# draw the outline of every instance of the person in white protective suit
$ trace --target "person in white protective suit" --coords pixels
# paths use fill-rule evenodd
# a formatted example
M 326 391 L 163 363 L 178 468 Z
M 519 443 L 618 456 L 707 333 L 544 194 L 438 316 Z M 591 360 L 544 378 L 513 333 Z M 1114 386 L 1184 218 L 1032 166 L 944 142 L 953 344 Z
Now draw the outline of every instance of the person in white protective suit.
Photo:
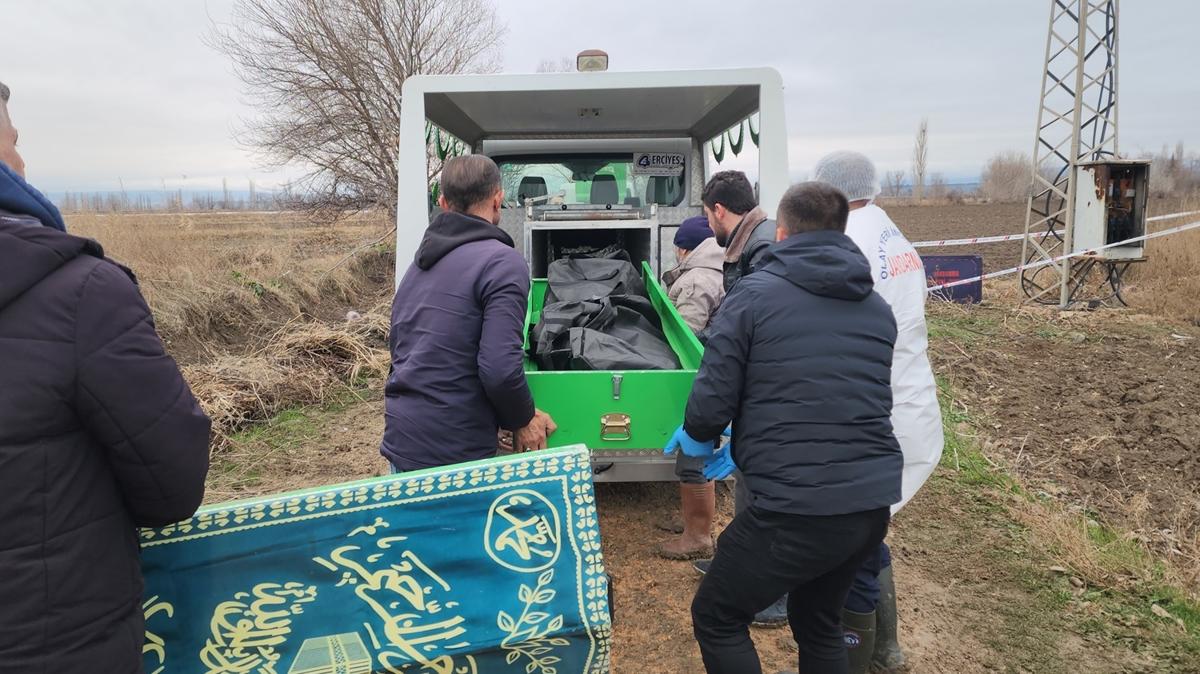
M 874 201 L 881 191 L 875 166 L 869 158 L 857 152 L 840 151 L 827 155 L 817 162 L 813 179 L 831 184 L 844 193 L 851 206 L 846 233 L 858 246 L 870 263 L 875 290 L 891 305 L 898 327 L 892 367 L 892 424 L 903 454 L 902 500 L 892 507 L 893 515 L 911 499 L 934 471 L 942 455 L 944 437 L 935 381 L 927 354 L 927 330 L 925 314 L 926 280 L 921 259 L 903 233 Z M 845 606 L 844 621 L 852 674 L 873 666 L 876 671 L 893 672 L 904 668 L 904 657 L 897 641 L 895 591 L 889 552 L 885 543 L 877 556 L 861 569 Z

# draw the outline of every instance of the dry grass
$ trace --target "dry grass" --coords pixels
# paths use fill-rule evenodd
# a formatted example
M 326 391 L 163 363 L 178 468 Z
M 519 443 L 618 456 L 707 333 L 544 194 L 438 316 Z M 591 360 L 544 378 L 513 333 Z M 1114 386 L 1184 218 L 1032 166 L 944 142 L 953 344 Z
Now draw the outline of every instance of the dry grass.
M 1129 289 L 1126 294 L 1131 305 L 1149 313 L 1183 320 L 1200 325 L 1200 303 L 1196 298 L 1200 297 L 1200 228 L 1147 241 L 1146 252 L 1147 262 L 1137 265 L 1128 273 Z M 1200 215 L 1151 223 L 1150 231 L 1157 231 L 1193 222 L 1200 221 Z M 1200 211 L 1200 196 L 1186 201 L 1178 208 L 1167 212 Z
M 254 422 L 270 418 L 289 407 L 325 401 L 365 378 L 376 378 L 386 374 L 389 362 L 386 346 L 389 323 L 383 306 L 357 320 L 337 325 L 310 322 L 289 324 L 275 334 L 264 347 L 248 355 L 221 356 L 205 364 L 184 367 L 184 374 L 201 405 L 213 421 L 215 452 L 223 449 L 232 435 Z
M 169 352 L 183 364 L 183 371 L 201 405 L 213 420 L 215 451 L 226 449 L 231 435 L 290 407 L 327 401 L 366 379 L 387 373 L 387 305 L 379 305 L 391 287 L 393 257 L 387 245 L 364 249 L 329 274 L 354 249 L 388 231 L 389 223 L 377 216 L 363 215 L 333 225 L 314 223 L 301 214 L 218 213 L 197 215 L 191 214 L 148 213 L 144 214 L 74 214 L 69 223 L 71 232 L 99 240 L 108 254 L 134 270 Z M 345 321 L 348 308 L 362 312 L 358 321 Z
M 1086 581 L 1089 586 L 1117 590 L 1128 590 L 1150 584 L 1167 582 L 1181 586 L 1187 585 L 1176 575 L 1177 567 L 1162 564 L 1143 540 L 1130 531 L 1119 531 L 1106 527 L 1083 513 L 1065 508 L 1058 504 L 1039 500 L 1016 500 L 1014 510 L 1020 521 L 1034 533 L 1033 539 L 1048 550 L 1058 561 L 1074 575 Z
M 249 214 L 227 213 L 198 215 L 160 214 L 75 214 L 68 224 L 73 233 L 97 239 L 111 256 L 135 271 L 164 340 L 179 347 L 171 350 L 185 361 L 201 360 L 191 351 L 206 351 L 215 344 L 238 344 L 249 335 L 265 336 L 280 325 L 301 315 L 319 315 L 322 304 L 357 305 L 370 287 L 370 275 L 390 275 L 390 256 L 383 248 L 366 250 L 352 263 L 327 275 L 323 274 L 358 243 L 376 238 L 388 228 L 387 222 L 369 214 L 333 225 L 314 224 L 298 214 Z

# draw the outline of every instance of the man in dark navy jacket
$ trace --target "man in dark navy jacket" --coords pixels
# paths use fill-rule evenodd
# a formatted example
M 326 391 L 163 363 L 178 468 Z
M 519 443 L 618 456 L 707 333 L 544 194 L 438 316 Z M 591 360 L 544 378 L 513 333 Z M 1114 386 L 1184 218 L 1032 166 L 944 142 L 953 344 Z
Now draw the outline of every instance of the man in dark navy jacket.
M 509 236 L 498 226 L 503 195 L 499 170 L 490 157 L 470 155 L 448 160 L 442 169 L 439 205 L 443 210 L 430 223 L 414 260 L 398 286 L 393 305 L 390 340 L 393 367 L 385 388 L 385 430 L 380 452 L 401 472 L 495 456 L 498 430 L 514 431 L 516 450 L 545 449 L 547 436 L 556 429 L 548 414 L 536 410 L 523 370 L 523 334 L 530 283 L 528 267 Z
M 24 164 L 16 147 L 17 134 L 6 109 L 10 91 L 0 82 L 0 674 L 91 672 L 130 674 L 141 672 L 144 635 L 143 587 L 136 527 L 161 526 L 190 517 L 201 503 L 208 466 L 210 423 L 157 335 L 152 317 L 131 272 L 106 258 L 98 242 L 68 234 L 60 212 L 24 178 Z
M 716 316 L 686 410 L 685 422 L 673 440 L 686 454 L 709 455 L 706 475 L 717 480 L 739 468 L 753 503 L 737 516 L 718 539 L 716 556 L 691 606 L 695 632 L 708 673 L 753 674 L 762 670 L 747 629 L 754 615 L 788 592 L 788 620 L 800 648 L 800 672 L 845 672 L 848 667 L 840 623 L 841 609 L 857 568 L 886 535 L 890 506 L 899 500 L 903 459 L 891 427 L 890 365 L 897 329 L 890 307 L 873 291 L 869 263 L 844 232 L 849 206 L 839 191 L 822 183 L 803 183 L 790 188 L 778 206 L 778 243 L 768 248 L 756 273 L 740 279 Z M 714 442 L 732 420 L 732 448 L 713 453 Z

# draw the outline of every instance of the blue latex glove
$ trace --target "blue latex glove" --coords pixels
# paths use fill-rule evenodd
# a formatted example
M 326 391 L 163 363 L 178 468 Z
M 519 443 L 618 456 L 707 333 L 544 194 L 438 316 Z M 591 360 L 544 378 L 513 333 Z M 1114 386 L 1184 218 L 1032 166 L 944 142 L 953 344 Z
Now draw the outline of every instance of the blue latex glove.
M 706 480 L 720 480 L 724 479 L 733 473 L 737 468 L 731 453 L 732 444 L 728 444 L 706 459 L 703 473 Z
M 714 447 L 714 442 L 702 442 L 694 439 L 686 432 L 681 424 L 676 430 L 667 444 L 664 448 L 664 455 L 673 455 L 677 449 L 682 451 L 684 455 L 695 457 L 707 457 L 713 455 Z

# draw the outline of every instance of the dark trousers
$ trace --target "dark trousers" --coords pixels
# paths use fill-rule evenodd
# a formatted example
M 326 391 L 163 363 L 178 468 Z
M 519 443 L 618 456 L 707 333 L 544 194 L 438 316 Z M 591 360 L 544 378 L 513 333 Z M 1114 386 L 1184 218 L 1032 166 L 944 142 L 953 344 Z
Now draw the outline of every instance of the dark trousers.
M 841 614 L 851 583 L 864 560 L 877 549 L 886 534 L 890 513 L 888 508 L 836 516 L 809 516 L 775 513 L 752 506 L 738 513 L 719 538 L 714 559 L 692 603 L 693 628 L 708 674 L 758 674 L 763 671 L 748 630 L 753 616 L 787 592 L 789 624 L 799 647 L 799 671 L 805 674 L 846 673 L 848 666 L 841 625 Z
M 878 577 L 881 571 L 891 565 L 890 550 L 886 543 L 881 542 L 876 553 L 868 555 L 856 574 L 847 598 L 845 606 L 847 610 L 865 614 L 876 610 L 880 595 Z M 740 513 L 751 504 L 752 498 L 738 472 L 735 490 L 735 514 Z
M 880 597 L 880 590 L 878 578 L 881 571 L 891 565 L 890 550 L 886 543 L 881 543 L 876 551 L 868 556 L 858 570 L 846 601 L 845 608 L 856 613 L 868 613 L 875 611 Z

